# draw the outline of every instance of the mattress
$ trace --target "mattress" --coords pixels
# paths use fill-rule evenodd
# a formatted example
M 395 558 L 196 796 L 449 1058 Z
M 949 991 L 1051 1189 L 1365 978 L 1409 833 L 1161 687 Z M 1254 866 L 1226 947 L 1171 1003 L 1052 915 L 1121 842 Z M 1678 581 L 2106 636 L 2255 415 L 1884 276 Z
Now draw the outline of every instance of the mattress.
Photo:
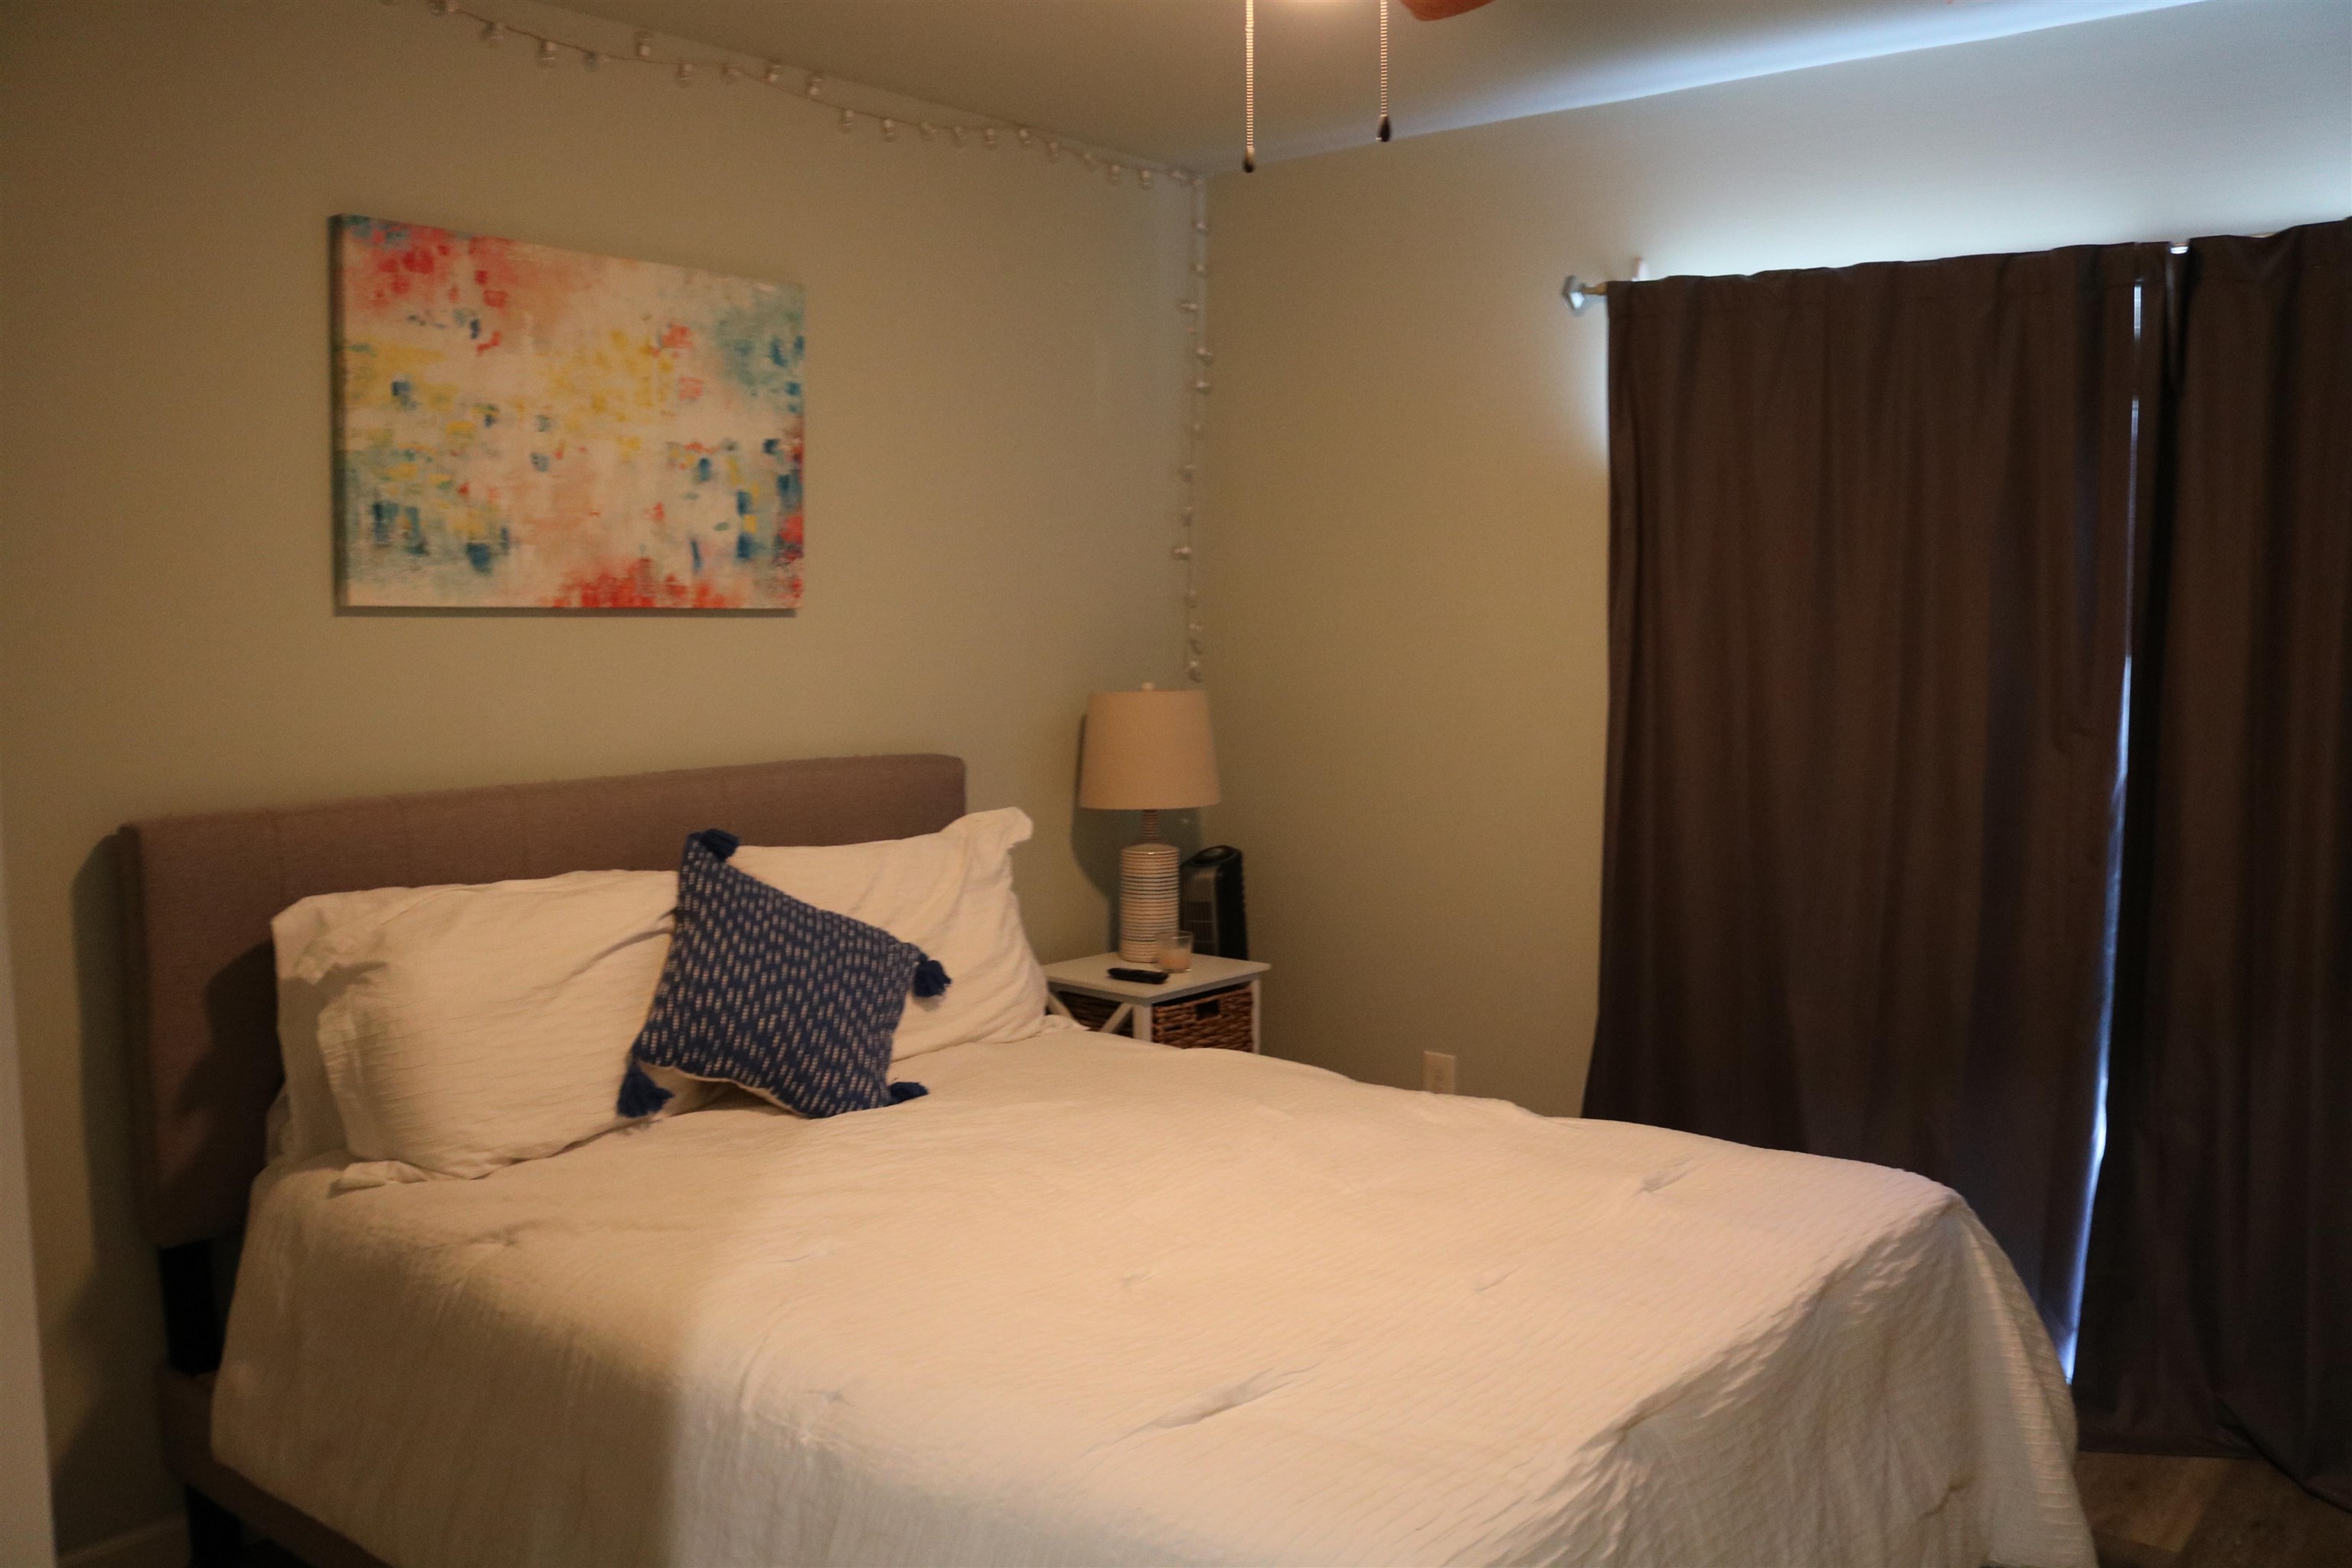
M 684 1115 L 474 1180 L 338 1190 L 332 1161 L 275 1167 L 258 1183 L 215 1400 L 215 1452 L 243 1474 L 401 1568 L 444 1564 L 1441 1563 L 2077 1565 L 2095 1560 L 2072 1480 L 2072 1406 L 2045 1335 L 2004 1258 L 1954 1194 L 1914 1175 L 1618 1123 L 1540 1118 L 1507 1103 L 1368 1087 L 1298 1063 L 1066 1032 L 921 1058 L 928 1099 L 816 1122 L 747 1104 Z

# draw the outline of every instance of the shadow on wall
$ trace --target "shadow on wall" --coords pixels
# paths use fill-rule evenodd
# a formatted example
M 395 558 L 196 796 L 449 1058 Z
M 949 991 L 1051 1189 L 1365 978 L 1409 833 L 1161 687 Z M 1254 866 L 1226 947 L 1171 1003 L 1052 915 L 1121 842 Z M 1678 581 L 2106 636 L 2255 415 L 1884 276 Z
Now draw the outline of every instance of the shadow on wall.
M 123 1001 L 119 840 L 110 834 L 84 859 L 70 885 L 76 982 L 80 1020 L 80 1079 L 86 1179 L 94 1254 L 82 1294 L 62 1310 L 62 1333 L 112 1351 L 127 1343 L 142 1346 L 142 1354 L 127 1360 L 117 1353 L 81 1359 L 81 1365 L 104 1365 L 103 1383 L 88 1393 L 84 1419 L 71 1430 L 54 1433 L 53 1494 L 66 1499 L 104 1496 L 126 1471 L 120 1435 L 137 1431 L 151 1451 L 143 1458 L 152 1474 L 162 1474 L 161 1446 L 152 1398 L 152 1375 L 164 1355 L 156 1260 L 134 1212 L 129 1068 Z M 89 1541 L 101 1521 L 64 1518 L 58 1520 L 60 1541 Z M 160 1518 L 175 1505 L 164 1490 L 153 1500 L 153 1514 Z

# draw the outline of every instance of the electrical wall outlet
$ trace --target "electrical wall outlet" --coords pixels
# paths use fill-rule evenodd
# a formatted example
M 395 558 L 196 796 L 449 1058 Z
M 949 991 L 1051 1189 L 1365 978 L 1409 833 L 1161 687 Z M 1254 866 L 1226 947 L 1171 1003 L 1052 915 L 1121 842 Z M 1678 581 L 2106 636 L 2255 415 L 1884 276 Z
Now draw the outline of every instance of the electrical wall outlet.
M 1455 1092 L 1456 1058 L 1451 1054 L 1425 1050 L 1423 1058 L 1423 1088 L 1426 1092 L 1450 1095 Z

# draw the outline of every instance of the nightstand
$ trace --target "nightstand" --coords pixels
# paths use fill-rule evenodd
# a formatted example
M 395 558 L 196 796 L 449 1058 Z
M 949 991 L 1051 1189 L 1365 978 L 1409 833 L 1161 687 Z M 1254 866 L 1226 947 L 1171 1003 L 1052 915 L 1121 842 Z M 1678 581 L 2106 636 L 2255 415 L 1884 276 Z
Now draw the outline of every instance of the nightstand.
M 1185 1047 L 1212 1047 L 1258 1051 L 1261 1038 L 1260 977 L 1271 968 L 1267 963 L 1196 954 L 1192 970 L 1172 974 L 1157 986 L 1113 979 L 1107 972 L 1112 967 L 1152 967 L 1130 963 L 1112 952 L 1045 965 L 1051 1011 L 1100 1032 L 1127 1034 L 1137 1039 Z

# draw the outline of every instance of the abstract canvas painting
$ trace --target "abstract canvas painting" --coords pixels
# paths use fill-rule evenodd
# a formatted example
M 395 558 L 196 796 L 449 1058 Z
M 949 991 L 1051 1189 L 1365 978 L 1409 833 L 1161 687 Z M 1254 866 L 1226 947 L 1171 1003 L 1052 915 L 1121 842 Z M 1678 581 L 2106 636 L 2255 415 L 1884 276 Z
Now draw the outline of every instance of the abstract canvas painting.
M 336 219 L 337 474 L 341 591 L 346 605 L 478 608 L 788 609 L 802 602 L 803 299 L 798 288 L 349 215 Z

